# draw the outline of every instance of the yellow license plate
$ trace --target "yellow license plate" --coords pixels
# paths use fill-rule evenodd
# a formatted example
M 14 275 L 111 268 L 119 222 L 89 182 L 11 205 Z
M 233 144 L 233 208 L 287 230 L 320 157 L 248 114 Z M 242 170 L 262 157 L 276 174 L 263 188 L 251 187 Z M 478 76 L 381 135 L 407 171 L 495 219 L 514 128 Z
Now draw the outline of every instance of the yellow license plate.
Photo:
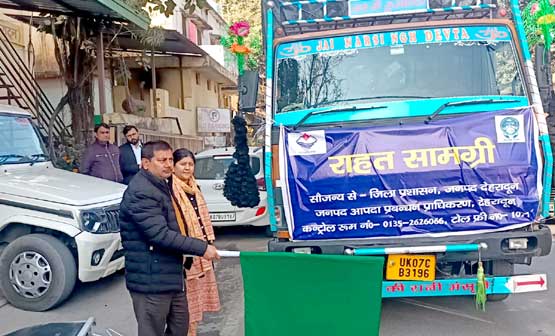
M 435 275 L 436 257 L 433 255 L 389 255 L 387 260 L 386 273 L 386 280 L 407 280 L 430 281 L 435 280 Z

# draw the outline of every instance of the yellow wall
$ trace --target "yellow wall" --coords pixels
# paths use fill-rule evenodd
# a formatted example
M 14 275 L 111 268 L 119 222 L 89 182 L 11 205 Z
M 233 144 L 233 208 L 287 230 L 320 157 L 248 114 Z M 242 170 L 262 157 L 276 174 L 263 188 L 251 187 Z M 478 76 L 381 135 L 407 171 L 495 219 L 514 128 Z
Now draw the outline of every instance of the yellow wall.
M 160 80 L 157 84 L 157 87 L 169 91 L 169 105 L 175 107 L 195 111 L 197 107 L 220 107 L 220 94 L 217 87 L 217 83 L 210 79 L 205 75 L 192 69 L 185 69 L 182 71 L 183 75 L 183 92 L 185 100 L 185 106 L 182 107 L 180 90 L 181 86 L 180 79 L 180 71 L 177 69 L 157 69 L 160 73 Z M 199 73 L 200 77 L 199 85 L 197 84 L 196 73 Z M 207 81 L 210 80 L 210 90 L 208 90 Z
M 157 80 L 157 88 L 163 89 L 169 91 L 169 105 L 171 106 L 181 108 L 180 98 L 181 100 L 181 94 L 180 89 L 181 87 L 179 75 L 179 69 L 159 69 L 158 72 L 160 74 Z
M 214 92 L 214 87 L 218 85 L 212 80 L 210 80 L 211 84 L 209 91 L 207 87 L 207 82 L 209 79 L 203 73 L 192 71 L 192 75 L 190 76 L 192 88 L 195 111 L 197 107 L 219 107 L 219 93 Z M 199 85 L 196 80 L 196 73 L 198 73 L 200 77 Z

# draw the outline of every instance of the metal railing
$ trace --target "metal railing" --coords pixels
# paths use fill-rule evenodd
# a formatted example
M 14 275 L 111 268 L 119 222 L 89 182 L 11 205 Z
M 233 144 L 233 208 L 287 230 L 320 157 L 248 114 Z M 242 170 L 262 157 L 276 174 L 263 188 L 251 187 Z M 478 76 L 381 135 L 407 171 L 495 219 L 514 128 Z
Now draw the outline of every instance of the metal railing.
M 21 108 L 29 111 L 37 119 L 39 128 L 42 133 L 47 133 L 48 127 L 55 110 L 48 98 L 19 54 L 8 38 L 4 30 L 0 27 L 0 89 L 5 90 L 6 95 L 0 95 L 0 100 L 6 101 L 11 105 L 16 105 Z M 65 126 L 61 116 L 58 116 L 54 122 L 53 128 L 54 136 L 58 137 L 69 134 L 69 130 Z

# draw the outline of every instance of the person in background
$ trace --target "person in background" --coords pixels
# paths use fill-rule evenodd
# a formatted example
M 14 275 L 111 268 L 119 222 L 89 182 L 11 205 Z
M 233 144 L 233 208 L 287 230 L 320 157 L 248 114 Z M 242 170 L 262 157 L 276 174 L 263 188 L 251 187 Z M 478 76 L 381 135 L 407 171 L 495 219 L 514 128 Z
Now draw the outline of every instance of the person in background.
M 133 176 L 138 172 L 141 166 L 141 153 L 142 145 L 137 127 L 132 125 L 128 125 L 123 128 L 123 133 L 127 140 L 127 142 L 119 147 L 120 155 L 119 163 L 123 177 L 123 183 L 128 185 Z
M 130 293 L 137 322 L 139 336 L 182 336 L 187 335 L 189 323 L 189 315 L 186 294 L 186 283 L 184 279 L 184 255 L 202 256 L 206 260 L 220 259 L 216 248 L 203 240 L 185 236 L 181 234 L 173 204 L 172 195 L 168 181 L 173 171 L 173 158 L 171 146 L 163 141 L 146 142 L 142 150 L 142 168 L 130 182 L 124 194 L 120 207 L 120 219 L 122 244 L 125 252 L 125 274 L 126 286 Z
M 118 147 L 110 143 L 110 126 L 104 123 L 102 123 L 94 127 L 96 141 L 87 148 L 80 167 L 80 172 L 84 174 L 112 181 L 120 183 L 123 181 L 123 177 L 121 173 L 119 161 L 120 152 Z
M 194 154 L 186 149 L 178 149 L 173 153 L 174 165 L 174 174 L 172 178 L 172 189 L 177 218 L 182 234 L 187 236 L 205 241 L 210 245 L 214 243 L 215 237 L 206 202 L 194 178 L 195 162 Z M 194 257 L 185 261 L 187 297 L 189 308 L 189 336 L 195 336 L 199 321 L 202 321 L 204 312 L 215 312 L 220 310 L 220 302 L 214 269 L 211 261 L 201 257 Z

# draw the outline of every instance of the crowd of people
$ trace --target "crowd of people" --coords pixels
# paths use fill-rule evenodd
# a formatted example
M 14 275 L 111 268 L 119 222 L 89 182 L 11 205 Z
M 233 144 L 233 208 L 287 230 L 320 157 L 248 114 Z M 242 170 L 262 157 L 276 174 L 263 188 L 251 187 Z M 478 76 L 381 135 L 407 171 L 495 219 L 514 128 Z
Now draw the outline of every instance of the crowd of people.
M 110 143 L 110 127 L 105 123 L 95 126 L 96 141 L 86 150 L 81 167 L 81 173 L 128 185 L 120 206 L 120 231 L 125 254 L 125 271 L 126 286 L 130 293 L 137 322 L 139 336 L 180 335 L 194 336 L 205 312 L 215 312 L 221 308 L 213 263 L 219 256 L 214 245 L 215 237 L 206 202 L 195 180 L 195 156 L 190 150 L 183 148 L 173 151 L 170 145 L 163 141 L 141 143 L 138 128 L 130 125 L 122 129 L 128 143 L 118 147 Z

